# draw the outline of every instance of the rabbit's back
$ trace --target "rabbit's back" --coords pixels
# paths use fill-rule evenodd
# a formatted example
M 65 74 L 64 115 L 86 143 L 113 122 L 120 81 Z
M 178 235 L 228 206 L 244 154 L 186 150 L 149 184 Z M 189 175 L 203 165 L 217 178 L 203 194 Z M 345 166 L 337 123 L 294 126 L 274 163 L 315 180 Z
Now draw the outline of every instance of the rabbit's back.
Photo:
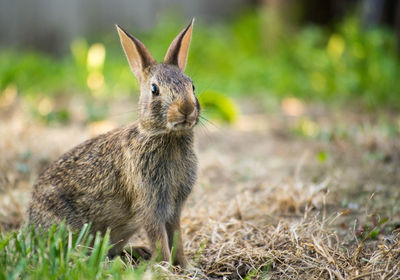
M 118 213 L 123 208 L 130 209 L 129 204 L 118 189 L 122 189 L 117 167 L 122 164 L 122 158 L 120 140 L 120 130 L 116 130 L 87 141 L 72 149 L 48 167 L 39 177 L 37 182 L 33 187 L 32 199 L 29 209 L 29 222 L 46 227 L 53 223 L 64 220 L 73 228 L 80 228 L 84 223 L 92 222 L 93 226 L 103 224 L 102 220 L 111 220 L 118 221 L 113 205 L 118 205 Z

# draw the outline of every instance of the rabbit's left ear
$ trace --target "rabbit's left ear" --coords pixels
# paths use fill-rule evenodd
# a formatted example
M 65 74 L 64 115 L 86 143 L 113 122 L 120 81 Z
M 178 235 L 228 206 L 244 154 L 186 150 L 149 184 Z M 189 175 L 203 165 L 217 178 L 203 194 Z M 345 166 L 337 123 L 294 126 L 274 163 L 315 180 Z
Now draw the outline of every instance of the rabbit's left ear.
M 122 46 L 126 55 L 129 64 L 131 69 L 139 81 L 139 83 L 142 79 L 144 69 L 152 64 L 156 63 L 152 56 L 144 44 L 120 27 L 121 26 L 116 25 Z
M 178 34 L 176 38 L 172 42 L 168 50 L 164 59 L 164 63 L 178 66 L 183 72 L 186 65 L 189 47 L 191 39 L 193 23 L 194 23 L 194 17 L 188 26 Z

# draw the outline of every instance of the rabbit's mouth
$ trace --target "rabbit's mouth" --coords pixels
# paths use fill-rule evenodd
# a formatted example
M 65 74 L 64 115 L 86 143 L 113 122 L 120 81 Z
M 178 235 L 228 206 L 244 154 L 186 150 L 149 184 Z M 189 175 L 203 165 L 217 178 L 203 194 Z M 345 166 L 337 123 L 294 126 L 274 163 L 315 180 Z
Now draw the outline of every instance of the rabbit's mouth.
M 176 103 L 171 106 L 170 107 L 167 114 L 167 128 L 170 130 L 175 130 L 173 131 L 182 130 L 189 130 L 193 128 L 196 124 L 198 121 L 198 110 L 195 109 L 195 107 L 191 108 L 188 110 L 184 107 L 179 107 Z
M 167 123 L 168 128 L 175 131 L 178 130 L 189 130 L 193 128 L 195 126 L 196 122 L 195 120 L 189 120 L 185 118 L 183 120 L 175 121 L 171 121 Z

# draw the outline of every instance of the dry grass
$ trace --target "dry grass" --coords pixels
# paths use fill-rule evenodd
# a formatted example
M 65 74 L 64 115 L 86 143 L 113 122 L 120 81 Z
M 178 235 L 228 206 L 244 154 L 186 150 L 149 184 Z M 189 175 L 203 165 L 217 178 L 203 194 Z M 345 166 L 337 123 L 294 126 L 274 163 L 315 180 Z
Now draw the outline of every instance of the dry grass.
M 306 140 L 288 136 L 291 124 L 277 123 L 265 116 L 258 116 L 253 119 L 247 117 L 246 121 L 252 123 L 243 129 L 239 125 L 235 128 L 219 128 L 211 127 L 198 133 L 200 162 L 199 182 L 187 203 L 182 220 L 186 242 L 185 249 L 193 267 L 184 273 L 166 265 L 154 265 L 163 275 L 170 278 L 202 279 L 211 278 L 239 279 L 243 278 L 274 279 L 400 279 L 400 234 L 396 224 L 397 210 L 388 214 L 371 202 L 371 193 L 386 207 L 397 209 L 399 178 L 396 146 L 374 126 L 356 131 L 353 138 L 336 140 L 328 143 L 310 139 Z M 0 136 L 0 226 L 2 230 L 17 229 L 23 222 L 31 185 L 42 168 L 72 146 L 80 142 L 91 134 L 85 126 L 73 125 L 66 127 L 47 127 L 33 120 L 27 112 L 19 106 L 9 113 L 1 115 Z M 361 235 L 358 230 L 360 222 L 366 220 L 371 214 L 387 216 L 392 229 L 386 228 L 374 239 L 367 234 Z M 390 164 L 373 162 L 372 166 L 362 160 L 363 150 L 372 146 L 373 151 L 387 153 L 393 150 Z M 322 163 L 315 159 L 315 154 L 322 149 L 334 155 L 326 162 Z M 356 207 L 341 206 L 343 197 L 351 200 Z M 385 192 L 370 188 L 378 183 L 386 187 Z M 109 126 L 109 122 L 103 124 Z
M 400 232 L 395 232 L 386 238 L 378 241 L 360 241 L 355 235 L 352 243 L 346 244 L 342 242 L 331 225 L 337 216 L 323 219 L 318 211 L 314 211 L 310 208 L 306 209 L 302 217 L 282 215 L 276 212 L 273 217 L 269 217 L 268 208 L 261 200 L 268 201 L 280 192 L 257 194 L 258 200 L 249 200 L 240 206 L 235 203 L 223 203 L 208 211 L 207 220 L 203 214 L 186 216 L 185 221 L 202 221 L 188 224 L 187 233 L 188 237 L 187 250 L 194 261 L 194 266 L 201 270 L 190 274 L 187 278 L 206 277 L 225 277 L 229 279 L 240 279 L 250 275 L 256 278 L 273 279 L 398 279 L 400 275 Z M 258 217 L 246 218 L 247 209 L 259 209 Z M 281 204 L 278 197 L 276 204 Z M 275 209 L 274 205 L 270 210 Z

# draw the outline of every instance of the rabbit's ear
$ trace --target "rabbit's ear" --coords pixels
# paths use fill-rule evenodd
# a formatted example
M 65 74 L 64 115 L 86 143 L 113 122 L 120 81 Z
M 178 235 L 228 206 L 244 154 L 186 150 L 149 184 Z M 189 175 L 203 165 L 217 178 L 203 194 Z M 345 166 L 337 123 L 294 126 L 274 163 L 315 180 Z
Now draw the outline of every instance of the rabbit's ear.
M 148 66 L 155 63 L 154 59 L 143 43 L 127 32 L 118 25 L 116 25 L 122 46 L 126 55 L 128 61 L 131 69 L 139 81 L 142 79 L 143 70 Z
M 176 38 L 172 42 L 170 46 L 164 59 L 164 63 L 168 64 L 172 64 L 178 66 L 183 72 L 186 65 L 189 47 L 191 39 L 193 23 L 194 23 L 194 17 L 188 26 L 178 34 Z

